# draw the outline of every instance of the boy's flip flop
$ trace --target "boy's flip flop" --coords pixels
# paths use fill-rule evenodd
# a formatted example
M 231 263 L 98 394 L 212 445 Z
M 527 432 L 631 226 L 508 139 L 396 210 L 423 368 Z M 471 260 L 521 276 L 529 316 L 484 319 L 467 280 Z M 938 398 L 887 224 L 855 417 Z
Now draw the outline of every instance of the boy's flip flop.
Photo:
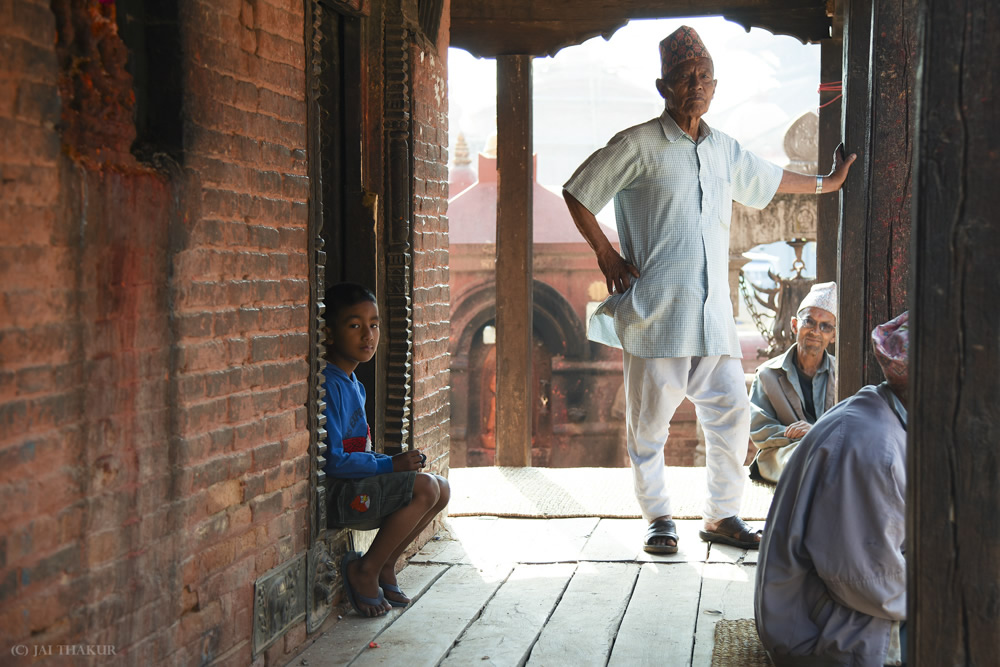
M 380 612 L 373 617 L 378 617 L 387 613 L 381 607 L 386 600 L 381 587 L 378 590 L 378 598 L 368 598 L 353 590 L 350 584 L 347 574 L 347 567 L 350 562 L 360 559 L 362 555 L 360 551 L 352 551 L 345 554 L 342 560 L 340 569 L 342 578 L 344 583 L 344 590 L 350 604 L 358 615 L 367 618 L 372 618 L 360 607 L 359 603 L 374 607 L 381 608 Z
M 397 585 L 385 583 L 380 583 L 380 586 L 383 591 L 394 593 L 398 595 L 405 595 Z M 385 600 L 394 608 L 402 608 L 408 606 L 409 602 L 404 602 L 391 599 L 385 596 Z

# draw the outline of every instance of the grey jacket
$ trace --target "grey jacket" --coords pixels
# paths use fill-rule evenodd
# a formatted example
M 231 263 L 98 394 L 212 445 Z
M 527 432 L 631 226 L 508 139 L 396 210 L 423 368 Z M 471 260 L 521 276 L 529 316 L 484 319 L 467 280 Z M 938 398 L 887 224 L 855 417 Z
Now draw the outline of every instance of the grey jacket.
M 863 667 L 882 665 L 887 656 L 892 623 L 905 619 L 906 590 L 904 551 L 906 412 L 885 384 L 866 387 L 825 414 L 802 440 L 778 482 L 761 541 L 754 602 L 757 627 L 762 643 L 777 666 L 811 664 Z
M 797 344 L 793 344 L 786 352 L 766 362 L 759 366 L 750 389 L 751 415 L 751 439 L 759 450 L 755 459 L 761 475 L 768 481 L 777 482 L 787 461 L 799 443 L 800 439 L 790 439 L 784 435 L 785 427 L 797 421 L 808 421 L 803 408 L 804 397 L 799 383 L 794 361 Z M 836 403 L 835 391 L 836 381 L 834 357 L 824 351 L 824 359 L 812 381 L 814 404 L 817 420 Z

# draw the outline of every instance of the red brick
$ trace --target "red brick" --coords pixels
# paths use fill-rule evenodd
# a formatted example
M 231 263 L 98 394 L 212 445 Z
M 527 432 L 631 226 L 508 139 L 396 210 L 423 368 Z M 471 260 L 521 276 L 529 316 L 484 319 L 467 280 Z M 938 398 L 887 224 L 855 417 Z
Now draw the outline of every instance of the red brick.
M 255 475 L 247 476 L 243 478 L 243 489 L 244 493 L 243 502 L 247 502 L 256 498 L 264 494 L 266 486 L 266 475 L 263 473 Z
M 282 390 L 279 389 L 265 391 L 259 390 L 253 393 L 252 402 L 254 414 L 262 416 L 276 412 L 281 408 Z
M 250 339 L 251 355 L 254 362 L 268 361 L 280 358 L 282 354 L 282 342 L 281 337 L 274 335 L 265 335 L 263 336 L 255 336 Z
M 253 457 L 253 462 L 252 471 L 258 472 L 272 468 L 280 463 L 282 459 L 282 447 L 280 442 L 272 442 L 260 445 L 254 448 L 252 453 Z
M 179 415 L 181 434 L 186 436 L 206 431 L 225 422 L 227 418 L 227 398 L 218 398 L 187 406 L 179 409 Z
M 275 34 L 292 41 L 302 41 L 304 17 L 298 12 L 294 13 L 286 11 L 265 2 L 257 3 L 252 25 L 256 28 Z
M 264 250 L 278 249 L 280 236 L 276 228 L 260 225 L 253 225 L 248 228 L 249 237 L 248 244 L 254 247 Z
M 222 614 L 221 605 L 217 599 L 208 603 L 201 609 L 188 613 L 181 617 L 180 633 L 178 637 L 178 643 L 183 646 L 195 641 L 209 631 L 218 628 L 222 621 Z
M 290 279 L 281 280 L 281 299 L 285 302 L 302 303 L 307 301 L 309 289 L 309 285 L 307 280 Z
M 304 67 L 305 55 L 305 50 L 301 41 L 292 41 L 264 31 L 257 31 L 257 52 L 261 57 L 270 61 L 287 65 L 300 71 Z
M 285 459 L 292 459 L 298 457 L 306 457 L 308 462 L 310 436 L 308 432 L 304 431 L 300 431 L 291 435 L 283 441 L 283 452 L 282 454 Z
M 277 515 L 283 510 L 281 491 L 271 492 L 253 498 L 250 502 L 250 507 L 253 514 L 253 520 L 255 524 L 265 522 Z
M 230 479 L 211 486 L 207 489 L 206 498 L 206 513 L 210 515 L 234 505 L 239 504 L 242 500 L 242 484 L 237 479 Z
M 296 648 L 306 640 L 306 630 L 305 623 L 303 622 L 291 627 L 283 638 L 284 644 L 284 649 L 286 654 L 294 652 Z

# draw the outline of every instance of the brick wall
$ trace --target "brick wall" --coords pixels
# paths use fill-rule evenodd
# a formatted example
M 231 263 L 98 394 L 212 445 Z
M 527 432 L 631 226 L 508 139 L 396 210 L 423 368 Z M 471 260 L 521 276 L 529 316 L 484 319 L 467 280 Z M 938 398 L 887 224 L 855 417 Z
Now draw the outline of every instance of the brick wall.
M 254 580 L 308 547 L 309 440 L 306 421 L 308 325 L 307 200 L 303 4 L 297 0 L 192 2 L 184 24 L 188 62 L 185 191 L 192 206 L 184 224 L 185 242 L 174 260 L 175 317 L 178 323 L 178 462 L 185 469 L 178 492 L 183 497 L 186 544 L 182 566 L 183 608 L 177 647 L 186 665 L 202 660 L 206 645 L 228 665 L 250 663 Z M 305 636 L 301 625 L 266 650 L 267 664 L 280 664 Z
M 182 2 L 185 95 L 184 160 L 178 168 L 159 171 L 139 164 L 126 152 L 130 141 L 128 95 L 104 85 L 132 83 L 121 69 L 123 47 L 108 17 L 114 4 L 17 0 L 0 4 L 0 351 L 0 631 L 5 657 L 12 643 L 114 645 L 118 664 L 250 664 L 254 579 L 307 548 L 309 456 L 306 418 L 308 301 L 303 17 L 300 1 Z M 95 41 L 78 46 L 99 54 L 111 83 L 91 74 L 66 81 L 56 26 Z M 256 664 L 283 664 L 306 636 L 302 623 L 259 657 Z M 90 87 L 104 91 L 88 106 Z
M 5 657 L 11 645 L 86 644 L 114 647 L 110 664 L 284 665 L 306 640 L 304 622 L 252 660 L 253 583 L 271 569 L 304 553 L 308 546 L 310 454 L 306 412 L 309 286 L 304 24 L 302 0 L 189 0 L 179 4 L 177 68 L 183 73 L 182 150 L 168 150 L 178 161 L 154 153 L 133 123 L 138 85 L 126 69 L 129 49 L 115 26 L 116 3 L 76 0 L 10 0 L 0 5 L 0 468 L 0 633 Z M 448 3 L 435 41 L 416 34 L 411 48 L 414 180 L 414 439 L 440 473 L 447 471 L 449 415 L 446 60 Z M 153 158 L 156 168 L 135 159 L 132 149 Z
M 426 452 L 435 472 L 444 472 L 448 467 L 450 415 L 449 371 L 450 359 L 448 350 L 450 331 L 447 202 L 448 192 L 447 49 L 449 8 L 446 3 L 441 27 L 435 45 L 428 40 L 417 40 L 411 48 L 410 59 L 412 66 L 414 197 L 413 238 L 414 400 L 414 446 Z

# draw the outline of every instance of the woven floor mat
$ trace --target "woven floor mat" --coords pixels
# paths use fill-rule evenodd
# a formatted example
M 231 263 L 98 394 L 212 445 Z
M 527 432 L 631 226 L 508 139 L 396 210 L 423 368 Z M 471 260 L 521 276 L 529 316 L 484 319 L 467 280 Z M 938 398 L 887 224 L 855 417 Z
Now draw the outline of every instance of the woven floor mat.
M 720 620 L 716 622 L 711 667 L 771 667 L 772 663 L 768 657 L 760 641 L 753 619 L 741 619 L 737 620 Z
M 531 518 L 573 517 L 637 518 L 641 516 L 633 490 L 631 469 L 627 468 L 549 468 L 475 467 L 450 469 L 449 476 L 452 493 L 448 508 L 449 516 L 469 516 L 482 515 Z M 707 494 L 705 467 L 667 467 L 667 474 L 673 517 L 677 519 L 700 519 Z M 773 493 L 770 487 L 753 483 L 748 479 L 745 486 L 741 514 L 745 520 L 765 520 Z

